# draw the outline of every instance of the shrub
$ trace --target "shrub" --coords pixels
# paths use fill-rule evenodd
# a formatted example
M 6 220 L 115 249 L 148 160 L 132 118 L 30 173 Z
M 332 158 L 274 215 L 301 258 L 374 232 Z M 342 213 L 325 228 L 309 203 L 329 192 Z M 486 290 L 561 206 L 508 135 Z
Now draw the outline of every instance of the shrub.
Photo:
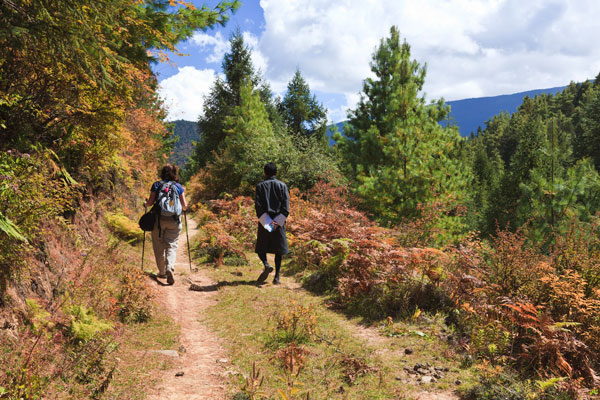
M 233 236 L 228 233 L 221 223 L 215 222 L 216 223 L 206 224 L 202 229 L 203 234 L 194 250 L 198 257 L 208 256 L 217 268 L 224 263 L 225 257 L 234 258 L 238 258 L 246 260 L 243 245 Z
M 80 305 L 76 305 L 69 308 L 68 312 L 71 317 L 70 332 L 73 338 L 76 342 L 83 341 L 88 341 L 113 328 L 112 324 L 97 317 L 92 310 Z
M 137 223 L 133 221 L 122 213 L 116 212 L 118 213 L 106 213 L 105 216 L 106 221 L 109 228 L 114 234 L 131 244 L 140 243 L 143 237 L 143 233 L 140 229 Z
M 276 316 L 277 320 L 277 325 L 275 333 L 275 339 L 276 341 L 288 344 L 292 343 L 299 344 L 305 343 L 310 341 L 316 332 L 317 316 L 313 305 L 305 306 L 298 304 L 293 300 L 290 305 Z
M 51 220 L 72 208 L 77 192 L 78 185 L 65 170 L 57 165 L 55 154 L 49 150 L 37 152 L 31 154 L 21 153 L 16 150 L 0 151 L 0 280 L 7 280 L 9 276 L 18 273 L 19 269 L 25 266 L 25 255 L 30 254 L 32 250 L 31 241 L 40 233 L 42 221 Z
M 123 276 L 121 284 L 120 292 L 117 297 L 116 301 L 117 313 L 122 321 L 128 323 L 139 323 L 148 321 L 151 317 L 153 312 L 152 305 L 152 300 L 155 294 L 148 286 L 145 275 L 139 270 L 135 269 L 129 269 Z

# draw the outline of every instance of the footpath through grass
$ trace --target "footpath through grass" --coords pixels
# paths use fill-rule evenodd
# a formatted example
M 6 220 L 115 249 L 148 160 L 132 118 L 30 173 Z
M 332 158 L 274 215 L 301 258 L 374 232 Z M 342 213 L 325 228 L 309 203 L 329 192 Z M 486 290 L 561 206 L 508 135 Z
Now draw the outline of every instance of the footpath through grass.
M 284 277 L 280 286 L 271 285 L 270 280 L 260 288 L 254 282 L 263 267 L 254 254 L 247 254 L 251 265 L 235 266 L 224 265 L 208 270 L 219 291 L 218 304 L 211 308 L 203 318 L 224 340 L 232 366 L 229 380 L 233 399 L 359 399 L 428 398 L 426 393 L 442 393 L 452 399 L 451 393 L 474 384 L 475 373 L 471 369 L 463 368 L 445 339 L 449 333 L 441 318 L 417 313 L 411 321 L 399 323 L 389 320 L 367 327 L 360 324 L 360 320 L 351 318 L 333 309 L 332 304 L 326 296 L 316 296 L 304 290 L 290 277 Z
M 127 331 L 118 351 L 119 365 L 112 382 L 104 398 L 115 399 L 144 399 L 151 388 L 155 386 L 160 379 L 160 371 L 168 370 L 174 362 L 172 358 L 151 352 L 153 350 L 177 350 L 179 345 L 178 340 L 179 328 L 171 318 L 167 316 L 165 311 L 157 304 L 155 314 L 148 322 L 131 326 Z

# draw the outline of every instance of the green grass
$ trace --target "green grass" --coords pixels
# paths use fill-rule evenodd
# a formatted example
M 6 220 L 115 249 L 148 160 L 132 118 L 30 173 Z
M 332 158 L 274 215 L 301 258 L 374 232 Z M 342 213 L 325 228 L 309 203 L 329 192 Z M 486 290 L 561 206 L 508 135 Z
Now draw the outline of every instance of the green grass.
M 120 359 L 118 369 L 110 386 L 104 398 L 130 400 L 146 398 L 148 390 L 156 386 L 160 380 L 160 372 L 172 367 L 174 362 L 172 358 L 153 353 L 146 353 L 145 350 L 177 350 L 178 346 L 179 326 L 170 318 L 166 316 L 166 311 L 157 309 L 156 316 L 147 322 L 129 326 L 122 340 L 117 357 Z
M 286 394 L 288 398 L 304 399 L 309 392 L 311 399 L 375 399 L 410 398 L 416 393 L 424 391 L 436 392 L 456 389 L 455 380 L 460 378 L 464 387 L 474 384 L 474 371 L 460 368 L 456 355 L 440 337 L 444 335 L 443 317 L 420 316 L 413 322 L 403 322 L 390 325 L 382 321 L 372 329 L 361 328 L 359 318 L 351 318 L 328 307 L 328 298 L 314 295 L 298 287 L 291 278 L 284 278 L 282 286 L 265 285 L 259 288 L 252 283 L 261 271 L 261 265 L 253 254 L 248 254 L 251 265 L 241 266 L 223 266 L 218 269 L 210 269 L 209 275 L 219 284 L 218 303 L 209 309 L 204 319 L 223 339 L 234 367 L 240 374 L 232 376 L 230 380 L 232 394 L 241 391 L 255 363 L 264 379 L 260 389 L 261 395 L 254 398 L 285 398 L 278 390 Z M 285 347 L 281 330 L 277 328 L 278 315 L 290 309 L 292 304 L 306 306 L 313 305 L 317 316 L 316 333 L 308 343 L 302 345 L 308 352 L 305 356 L 306 364 L 295 380 L 295 395 L 289 397 L 290 389 L 286 383 L 286 375 L 281 363 L 276 356 L 277 350 Z M 403 371 L 404 367 L 412 367 L 417 363 L 445 366 L 450 369 L 439 382 L 428 385 L 410 385 L 402 381 L 409 376 Z M 343 364 L 347 359 L 356 359 L 368 366 L 368 372 L 357 377 L 354 383 L 350 383 L 349 372 Z M 413 354 L 405 354 L 406 347 L 413 350 Z

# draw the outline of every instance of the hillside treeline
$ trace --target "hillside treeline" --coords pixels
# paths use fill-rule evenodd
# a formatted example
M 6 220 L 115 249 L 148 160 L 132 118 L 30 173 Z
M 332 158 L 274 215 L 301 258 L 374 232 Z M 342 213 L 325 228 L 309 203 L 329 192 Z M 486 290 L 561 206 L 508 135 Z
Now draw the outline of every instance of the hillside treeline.
M 468 399 L 586 398 L 598 383 L 600 276 L 598 229 L 600 109 L 600 84 L 598 80 L 569 85 L 563 93 L 526 98 L 516 113 L 496 115 L 470 139 L 461 138 L 456 128 L 440 124 L 450 112 L 443 99 L 427 102 L 423 90 L 427 69 L 411 58 L 410 47 L 394 26 L 372 54 L 371 77 L 365 79 L 358 104 L 348 112 L 348 123 L 330 148 L 325 140 L 325 109 L 317 103 L 300 71 L 295 71 L 282 98 L 273 96 L 268 85 L 252 66 L 250 52 L 239 33 L 233 35 L 222 65 L 225 79 L 216 81 L 203 106 L 198 125 L 203 134 L 190 160 L 188 176 L 206 227 L 197 254 L 217 264 L 242 258 L 252 242 L 252 187 L 262 179 L 262 164 L 274 160 L 280 167 L 279 177 L 293 188 L 292 212 L 289 222 L 291 252 L 289 265 L 308 289 L 331 295 L 341 308 L 371 320 L 411 317 L 421 312 L 444 313 L 454 333 L 451 340 L 463 353 L 465 367 L 477 362 L 483 371 L 481 384 L 462 393 Z
M 213 8 L 197 8 L 181 0 L 37 0 L 19 1 L 1 0 L 0 5 L 0 360 L 0 398 L 16 399 L 59 398 L 99 398 L 111 385 L 119 361 L 115 354 L 126 324 L 148 321 L 152 310 L 151 293 L 139 268 L 139 254 L 133 260 L 130 246 L 121 246 L 116 237 L 127 231 L 129 241 L 141 240 L 135 225 L 125 217 L 135 217 L 140 211 L 140 201 L 170 151 L 172 142 L 164 121 L 166 114 L 157 95 L 157 81 L 150 64 L 165 60 L 167 52 L 175 52 L 177 43 L 190 37 L 195 30 L 226 23 L 230 13 L 239 7 L 238 1 L 222 1 Z

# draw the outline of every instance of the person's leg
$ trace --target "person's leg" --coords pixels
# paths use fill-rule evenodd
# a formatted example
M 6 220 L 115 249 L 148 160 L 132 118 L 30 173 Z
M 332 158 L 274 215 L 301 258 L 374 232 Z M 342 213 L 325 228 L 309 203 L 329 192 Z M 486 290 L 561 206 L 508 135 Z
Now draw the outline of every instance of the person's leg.
M 282 255 L 278 254 L 276 254 L 275 257 L 275 276 L 273 282 L 275 284 L 279 284 L 280 282 L 280 271 L 282 260 Z
M 159 232 L 157 226 L 151 233 L 153 250 L 158 270 L 159 277 L 164 277 L 165 273 L 165 266 L 166 262 L 165 257 L 165 246 L 161 236 L 159 238 Z
M 265 267 L 270 267 L 269 263 L 268 262 L 266 253 L 257 253 L 258 256 L 261 261 Z
M 165 225 L 162 233 L 165 244 L 165 259 L 166 263 L 165 268 L 165 272 L 167 276 L 167 281 L 170 285 L 174 283 L 174 276 L 173 276 L 176 259 L 176 254 L 178 246 L 178 240 L 181 230 L 181 224 L 169 217 L 160 223 Z
M 273 269 L 269 264 L 268 262 L 266 253 L 257 253 L 259 258 L 262 262 L 264 266 L 264 269 L 260 275 L 257 280 L 258 283 L 261 283 L 265 281 L 270 273 L 274 270 Z

